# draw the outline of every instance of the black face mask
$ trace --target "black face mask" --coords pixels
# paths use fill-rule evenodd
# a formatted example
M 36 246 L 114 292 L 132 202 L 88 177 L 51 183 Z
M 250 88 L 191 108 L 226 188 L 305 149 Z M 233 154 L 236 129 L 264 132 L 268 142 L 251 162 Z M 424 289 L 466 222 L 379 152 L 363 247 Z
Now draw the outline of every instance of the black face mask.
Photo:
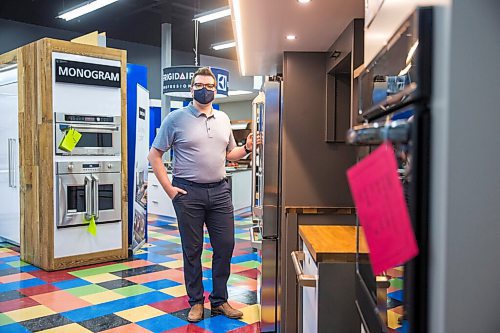
M 215 96 L 215 92 L 211 90 L 207 90 L 204 86 L 203 88 L 198 90 L 194 90 L 194 96 L 193 96 L 196 101 L 201 104 L 207 104 L 213 101 Z

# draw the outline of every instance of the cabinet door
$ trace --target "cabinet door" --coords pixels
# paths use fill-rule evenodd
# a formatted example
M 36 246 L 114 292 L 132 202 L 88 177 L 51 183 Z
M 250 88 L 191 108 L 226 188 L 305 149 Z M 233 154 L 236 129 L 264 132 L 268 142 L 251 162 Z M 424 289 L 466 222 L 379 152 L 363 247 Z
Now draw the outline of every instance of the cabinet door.
M 175 211 L 171 200 L 165 192 L 153 172 L 149 172 L 148 177 L 148 213 L 158 215 L 174 218 L 176 217 Z M 171 182 L 172 180 L 172 176 L 170 173 L 168 176 Z
M 303 314 L 302 320 L 303 326 L 303 333 L 314 333 L 318 332 L 318 287 L 303 287 L 303 300 L 302 304 Z M 318 276 L 318 269 L 314 260 L 307 249 L 304 243 L 302 246 L 305 256 L 303 271 L 306 275 Z
M 0 125 L 0 237 L 4 238 L 9 241 L 16 244 L 20 244 L 20 208 L 19 175 L 19 143 L 18 120 L 18 104 L 17 81 L 0 87 L 0 109 L 3 116 Z

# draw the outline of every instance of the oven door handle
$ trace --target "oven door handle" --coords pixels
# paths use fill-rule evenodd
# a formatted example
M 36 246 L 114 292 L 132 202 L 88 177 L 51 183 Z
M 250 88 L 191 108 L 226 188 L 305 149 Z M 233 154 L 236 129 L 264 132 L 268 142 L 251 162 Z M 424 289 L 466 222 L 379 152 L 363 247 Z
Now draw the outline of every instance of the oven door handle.
M 85 219 L 89 221 L 92 217 L 93 210 L 92 207 L 93 206 L 92 199 L 92 180 L 90 176 L 85 176 L 84 182 L 85 194 Z
M 70 128 L 76 129 L 87 130 L 100 130 L 117 131 L 120 129 L 119 126 L 112 126 L 100 125 L 90 126 L 82 125 L 72 124 L 70 125 L 60 125 L 60 129 L 63 131 Z
M 92 175 L 92 183 L 93 191 L 92 189 L 93 195 L 93 213 L 95 220 L 99 220 L 99 179 L 96 175 Z
M 292 260 L 297 277 L 298 285 L 302 287 L 311 287 L 315 288 L 317 285 L 317 279 L 316 277 L 311 275 L 307 275 L 303 273 L 303 270 L 299 262 L 305 260 L 305 255 L 303 251 L 293 251 L 291 254 Z

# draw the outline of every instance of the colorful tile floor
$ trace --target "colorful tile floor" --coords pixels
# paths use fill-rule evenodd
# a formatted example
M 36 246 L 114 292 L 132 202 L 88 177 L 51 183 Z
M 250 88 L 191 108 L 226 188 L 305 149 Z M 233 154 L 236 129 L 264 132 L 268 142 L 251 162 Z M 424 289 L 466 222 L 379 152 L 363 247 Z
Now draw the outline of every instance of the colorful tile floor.
M 63 333 L 80 332 L 149 332 L 194 333 L 213 332 L 250 333 L 259 332 L 260 307 L 257 298 L 257 280 L 260 257 L 251 250 L 248 229 L 252 223 L 247 212 L 236 217 L 236 243 L 232 264 L 232 274 L 229 281 L 229 291 L 230 303 L 245 314 L 241 320 L 229 319 L 221 315 L 211 316 L 208 295 L 212 288 L 211 273 L 211 262 L 212 252 L 207 233 L 202 257 L 204 282 L 207 299 L 205 319 L 195 324 L 188 323 L 186 318 L 189 310 L 183 279 L 183 265 L 177 223 L 154 216 L 149 221 L 149 243 L 129 260 L 90 266 L 54 272 L 46 272 L 19 260 L 19 248 L 0 242 L 0 332 L 59 332 Z
M 403 311 L 404 313 L 403 304 L 403 266 L 388 270 L 387 273 L 391 278 L 390 280 L 390 286 L 387 291 L 388 305 L 387 317 L 388 321 L 388 325 L 390 332 L 399 333 L 404 333 L 408 332 L 407 322 L 403 318 Z

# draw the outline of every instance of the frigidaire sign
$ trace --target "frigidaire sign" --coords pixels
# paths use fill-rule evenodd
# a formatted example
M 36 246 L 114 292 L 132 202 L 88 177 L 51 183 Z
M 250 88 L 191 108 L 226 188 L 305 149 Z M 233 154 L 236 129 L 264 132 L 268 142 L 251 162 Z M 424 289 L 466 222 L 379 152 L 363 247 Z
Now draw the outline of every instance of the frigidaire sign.
M 55 59 L 55 81 L 60 82 L 78 84 L 114 87 L 121 87 L 120 67 L 72 61 L 60 59 Z
M 189 93 L 191 86 L 191 81 L 195 73 L 200 67 L 198 66 L 174 66 L 174 67 L 163 68 L 162 83 L 163 81 L 163 93 L 167 95 L 176 96 L 178 97 L 185 93 L 185 97 L 190 97 Z M 229 71 L 220 68 L 210 67 L 216 78 L 217 92 L 218 95 L 228 95 L 229 81 Z

